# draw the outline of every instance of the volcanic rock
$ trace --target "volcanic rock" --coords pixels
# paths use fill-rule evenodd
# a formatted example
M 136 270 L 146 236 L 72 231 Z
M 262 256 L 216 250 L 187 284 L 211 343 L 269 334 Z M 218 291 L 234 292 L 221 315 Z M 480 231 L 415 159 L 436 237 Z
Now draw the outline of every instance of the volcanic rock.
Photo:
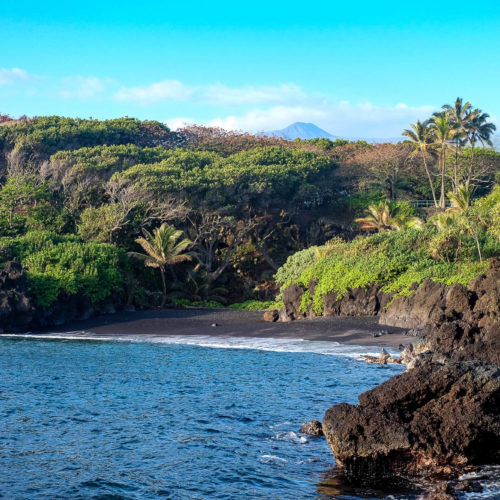
M 300 433 L 307 434 L 319 437 L 324 435 L 321 422 L 317 420 L 312 420 L 302 425 L 299 431 Z
M 0 273 L 0 327 L 5 331 L 21 331 L 26 329 L 32 321 L 35 314 L 35 308 L 34 303 L 29 294 L 27 279 L 18 258 L 8 262 Z
M 375 475 L 412 474 L 449 472 L 469 464 L 496 463 L 500 462 L 500 367 L 477 361 L 448 362 L 442 355 L 427 353 L 419 356 L 414 368 L 359 396 L 359 405 L 342 404 L 331 407 L 326 413 L 322 425 L 324 433 L 338 464 L 352 475 Z

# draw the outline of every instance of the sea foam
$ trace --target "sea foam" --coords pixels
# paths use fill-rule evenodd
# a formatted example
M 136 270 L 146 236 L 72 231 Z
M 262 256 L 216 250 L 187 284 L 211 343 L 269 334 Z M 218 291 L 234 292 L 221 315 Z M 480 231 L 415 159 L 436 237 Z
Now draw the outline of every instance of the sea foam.
M 332 341 L 312 341 L 304 339 L 240 337 L 205 335 L 148 335 L 142 334 L 132 335 L 111 335 L 99 334 L 88 331 L 70 331 L 62 333 L 35 333 L 13 334 L 1 334 L 0 337 L 12 337 L 30 339 L 98 341 L 127 342 L 142 342 L 160 344 L 177 344 L 226 349 L 252 349 L 256 350 L 280 352 L 313 353 L 318 354 L 344 356 L 356 359 L 363 359 L 365 355 L 378 356 L 380 348 L 373 346 L 363 346 L 344 344 Z M 385 348 L 391 355 L 398 356 L 397 349 Z

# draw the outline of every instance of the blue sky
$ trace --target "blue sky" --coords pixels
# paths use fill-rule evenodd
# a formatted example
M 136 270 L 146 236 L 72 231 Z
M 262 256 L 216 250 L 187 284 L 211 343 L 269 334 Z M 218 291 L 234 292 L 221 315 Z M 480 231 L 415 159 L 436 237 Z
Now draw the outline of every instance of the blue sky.
M 280 128 L 296 121 L 310 121 L 338 136 L 396 137 L 409 122 L 426 117 L 432 110 L 460 95 L 485 111 L 500 125 L 500 2 L 489 0 L 475 6 L 469 2 L 428 0 L 410 3 L 385 1 L 318 2 L 202 2 L 138 1 L 34 2 L 21 0 L 1 6 L 0 21 L 3 42 L 0 54 L 0 113 L 33 115 L 56 114 L 85 117 L 108 118 L 126 115 L 161 120 L 175 126 L 186 121 L 254 131 Z

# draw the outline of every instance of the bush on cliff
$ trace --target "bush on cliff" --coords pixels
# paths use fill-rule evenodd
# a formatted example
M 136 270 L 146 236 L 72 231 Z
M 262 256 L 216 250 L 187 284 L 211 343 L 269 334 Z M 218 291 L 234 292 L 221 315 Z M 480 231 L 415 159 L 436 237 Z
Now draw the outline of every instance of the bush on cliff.
M 32 232 L 18 238 L 0 238 L 0 257 L 2 261 L 18 257 L 27 273 L 29 280 L 30 289 L 34 296 L 37 304 L 43 307 L 49 306 L 55 301 L 61 292 L 72 294 L 82 293 L 88 295 L 92 302 L 98 302 L 109 296 L 113 290 L 120 289 L 123 283 L 122 271 L 127 267 L 127 260 L 124 252 L 111 245 L 92 242 L 83 242 L 75 236 L 61 236 L 48 232 Z
M 289 258 L 275 276 L 281 290 L 294 283 L 306 288 L 315 283 L 314 295 L 304 293 L 305 307 L 312 307 L 315 313 L 321 314 L 323 310 L 323 298 L 325 294 L 335 293 L 339 299 L 350 289 L 365 288 L 374 284 L 380 285 L 383 291 L 407 296 L 426 278 L 447 284 L 460 283 L 465 285 L 477 275 L 488 270 L 487 258 L 500 255 L 500 242 L 496 234 L 498 224 L 485 222 L 474 235 L 468 229 L 469 225 L 463 224 L 468 212 L 457 215 L 450 214 L 450 225 L 441 230 L 432 218 L 423 229 L 411 228 L 362 236 L 348 243 L 338 238 L 321 247 L 313 247 L 302 251 Z M 498 202 L 498 187 L 488 197 L 476 203 L 472 208 L 474 212 L 481 220 L 489 220 L 495 212 Z M 482 262 L 479 258 L 476 237 L 482 250 Z

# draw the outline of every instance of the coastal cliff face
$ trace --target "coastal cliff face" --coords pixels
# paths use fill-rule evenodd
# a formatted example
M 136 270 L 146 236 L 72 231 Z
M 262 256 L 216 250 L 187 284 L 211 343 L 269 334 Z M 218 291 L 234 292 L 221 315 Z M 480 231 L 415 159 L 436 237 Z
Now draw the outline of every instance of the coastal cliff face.
M 323 431 L 340 467 L 355 477 L 365 476 L 445 474 L 456 474 L 466 466 L 500 463 L 500 260 L 492 260 L 488 273 L 477 278 L 466 288 L 460 285 L 447 286 L 427 281 L 410 297 L 398 298 L 380 314 L 381 323 L 422 329 L 419 343 L 414 352 L 425 346 L 426 352 L 405 359 L 408 371 L 359 396 L 359 405 L 339 404 L 327 410 L 322 423 Z
M 378 316 L 380 324 L 418 330 L 428 343 L 431 349 L 447 353 L 455 360 L 478 359 L 500 365 L 500 259 L 492 259 L 487 274 L 479 276 L 470 283 L 468 288 L 459 284 L 447 285 L 426 279 L 420 287 L 416 287 L 412 295 L 393 298 L 388 294 L 382 292 L 378 286 L 349 290 L 341 299 L 337 299 L 335 293 L 325 295 L 323 299 L 325 316 Z M 284 290 L 283 297 L 284 304 L 279 313 L 273 316 L 281 321 L 288 321 L 305 318 L 307 315 L 299 310 L 305 290 L 297 285 L 291 285 Z M 310 283 L 308 291 L 314 295 L 314 283 Z
M 36 311 L 33 299 L 29 296 L 27 279 L 23 271 L 19 261 L 16 259 L 7 263 L 5 267 L 0 273 L 0 329 L 6 331 L 23 329 L 33 321 Z
M 454 469 L 475 464 L 500 462 L 500 370 L 498 366 L 475 361 L 447 362 L 431 354 L 425 354 L 417 367 L 398 376 L 359 396 L 359 405 L 342 404 L 334 406 L 327 411 L 322 423 L 322 427 L 336 460 L 348 473 L 358 476 L 376 475 L 380 476 L 397 474 L 410 475 L 426 473 L 451 473 Z
M 15 259 L 8 262 L 0 273 L 0 332 L 20 332 L 65 324 L 72 321 L 86 319 L 100 314 L 113 313 L 123 306 L 123 299 L 118 295 L 114 295 L 97 304 L 92 304 L 90 300 L 86 295 L 61 293 L 55 302 L 47 307 L 37 307 L 29 290 L 28 279 L 19 261 Z

